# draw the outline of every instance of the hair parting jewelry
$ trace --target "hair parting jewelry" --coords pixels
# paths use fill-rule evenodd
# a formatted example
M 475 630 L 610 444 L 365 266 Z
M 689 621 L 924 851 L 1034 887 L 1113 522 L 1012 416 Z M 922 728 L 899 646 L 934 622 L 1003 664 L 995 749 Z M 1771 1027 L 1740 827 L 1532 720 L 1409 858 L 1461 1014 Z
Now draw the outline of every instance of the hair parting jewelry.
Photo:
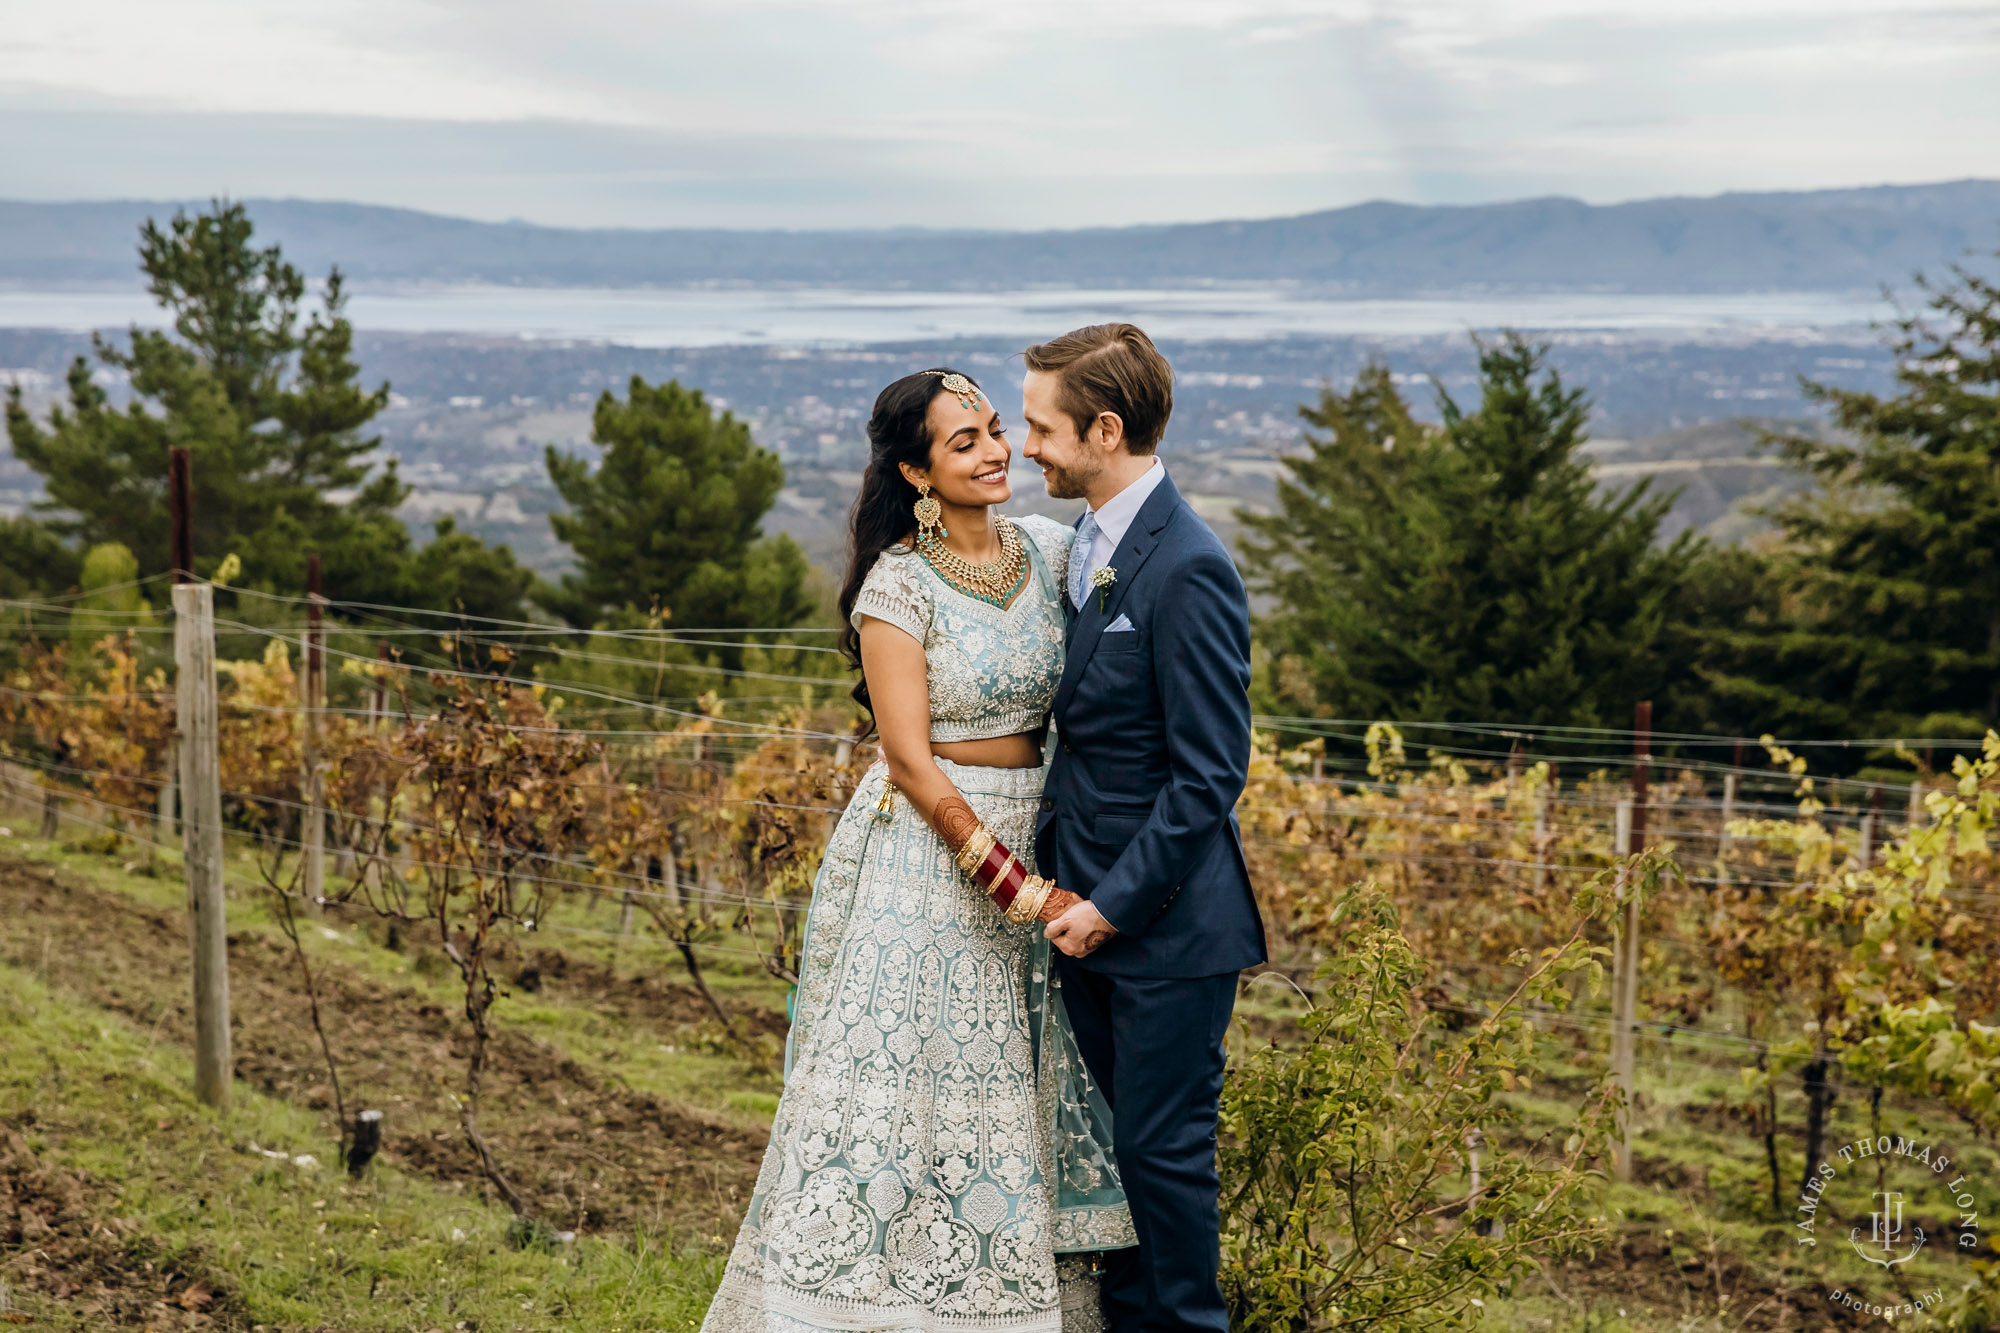
M 939 377 L 944 391 L 957 396 L 962 406 L 971 409 L 986 401 L 981 390 L 961 373 L 938 370 L 930 370 L 922 373 Z

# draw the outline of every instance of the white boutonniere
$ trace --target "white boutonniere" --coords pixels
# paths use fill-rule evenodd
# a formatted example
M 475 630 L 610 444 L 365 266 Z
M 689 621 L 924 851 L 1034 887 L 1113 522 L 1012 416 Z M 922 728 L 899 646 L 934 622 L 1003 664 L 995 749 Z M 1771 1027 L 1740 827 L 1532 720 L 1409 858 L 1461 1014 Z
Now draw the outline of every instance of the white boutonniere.
M 1118 572 L 1113 567 L 1105 566 L 1094 571 L 1091 576 L 1091 584 L 1098 592 L 1100 613 L 1104 613 L 1107 593 L 1115 584 Z

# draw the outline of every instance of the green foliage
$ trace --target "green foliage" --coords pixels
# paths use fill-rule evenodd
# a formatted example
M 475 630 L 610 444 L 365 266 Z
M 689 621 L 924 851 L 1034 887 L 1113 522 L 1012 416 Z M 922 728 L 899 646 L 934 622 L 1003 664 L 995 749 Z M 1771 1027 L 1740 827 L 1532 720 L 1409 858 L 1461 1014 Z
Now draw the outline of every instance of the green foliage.
M 1257 626 L 1275 665 L 1264 703 L 1271 711 L 1305 715 L 1601 725 L 1623 721 L 1632 699 L 1652 697 L 1673 675 L 1667 653 L 1676 591 L 1700 553 L 1691 536 L 1659 548 L 1654 542 L 1672 497 L 1651 495 L 1645 481 L 1617 495 L 1601 496 L 1584 457 L 1586 403 L 1545 365 L 1545 349 L 1513 337 L 1480 348 L 1482 402 L 1468 413 L 1440 389 L 1441 429 L 1418 424 L 1384 366 L 1367 367 L 1346 395 L 1329 390 L 1301 415 L 1325 434 L 1308 435 L 1306 454 L 1287 460 L 1274 515 L 1242 514 L 1248 581 L 1278 604 Z
M 477 617 L 519 619 L 524 601 L 536 581 L 534 572 L 519 565 L 508 546 L 489 547 L 472 535 L 459 530 L 450 516 L 437 519 L 432 540 L 414 554 L 409 566 L 409 578 L 416 605 L 446 609 Z
M 595 471 L 583 458 L 547 451 L 548 472 L 570 511 L 550 517 L 555 533 L 576 551 L 578 570 L 544 598 L 545 604 L 576 626 L 594 625 L 621 614 L 630 620 L 658 605 L 690 628 L 798 625 L 811 611 L 804 555 L 790 536 L 762 537 L 759 526 L 783 482 L 783 468 L 776 455 L 755 445 L 747 426 L 727 412 L 713 413 L 701 393 L 671 381 L 654 387 L 635 376 L 622 403 L 606 392 L 596 407 L 592 440 L 604 453 Z
M 141 228 L 140 259 L 150 291 L 173 316 L 173 332 L 132 329 L 126 349 L 98 339 L 96 353 L 105 366 L 130 378 L 133 401 L 121 412 L 80 356 L 69 370 L 67 402 L 40 424 L 27 412 L 17 388 L 9 392 L 5 416 L 12 449 L 43 480 L 42 530 L 75 547 L 117 543 L 133 553 L 141 577 L 170 569 L 167 458 L 173 446 L 191 450 L 195 485 L 194 538 L 198 571 L 211 572 L 228 552 L 240 555 L 246 584 L 294 593 L 303 587 L 307 554 L 320 554 L 325 591 L 335 599 L 446 606 L 425 596 L 436 566 L 466 563 L 458 544 L 413 564 L 410 538 L 396 512 L 408 492 L 392 463 L 376 464 L 380 439 L 366 430 L 388 401 L 388 386 L 362 387 L 340 271 L 328 274 L 317 311 L 302 313 L 308 284 L 276 247 L 254 247 L 252 222 L 241 204 L 220 203 L 193 217 L 179 212 L 165 229 L 150 220 Z M 22 532 L 0 542 L 5 568 L 48 548 L 50 539 Z M 518 578 L 495 586 L 518 615 Z M 440 584 L 446 597 L 463 592 L 448 579 Z M 489 558 L 511 568 L 511 555 Z
M 1741 678 L 1721 683 L 1713 668 L 1736 650 L 1730 647 L 1750 628 L 1778 624 L 1785 615 L 1785 591 L 1766 552 L 1746 546 L 1706 547 L 1688 568 L 1677 592 L 1677 611 L 1666 652 L 1673 663 L 1685 665 L 1657 696 L 1656 714 L 1670 729 L 1719 735 L 1813 735 L 1834 722 L 1841 705 L 1788 695 L 1780 685 Z
M 114 542 L 91 547 L 81 562 L 79 581 L 82 596 L 77 599 L 68 627 L 72 644 L 79 652 L 96 643 L 104 635 L 150 624 L 150 607 L 137 584 L 138 562 L 125 546 Z
M 1807 393 L 1826 407 L 1846 438 L 1773 437 L 1786 462 L 1819 484 L 1770 511 L 1785 542 L 1769 573 L 1783 600 L 1776 610 L 1717 628 L 1705 654 L 1718 690 L 1771 729 L 1790 735 L 1966 735 L 2000 723 L 2000 285 L 1959 268 L 1950 287 L 1925 286 L 1929 312 L 1900 319 L 1889 342 L 1899 357 L 1899 393 L 1888 398 L 1808 382 Z
M 1428 978 L 1387 899 L 1368 884 L 1349 891 L 1336 905 L 1326 928 L 1333 957 L 1318 973 L 1316 1006 L 1302 1018 L 1297 1043 L 1272 1045 L 1236 1063 L 1224 1088 L 1220 1166 L 1224 1187 L 1223 1281 L 1234 1327 L 1272 1330 L 1466 1328 L 1481 1320 L 1480 1304 L 1532 1263 L 1584 1250 L 1603 1236 L 1602 1218 L 1589 1215 L 1590 1164 L 1604 1143 L 1617 1098 L 1608 1085 L 1589 1094 L 1562 1143 L 1510 1143 L 1506 1130 L 1516 1119 L 1501 1094 L 1530 1086 L 1540 1072 L 1535 1030 L 1522 1011 L 1529 999 L 1565 1008 L 1570 975 L 1598 966 L 1584 929 L 1607 905 L 1601 882 L 1579 895 L 1576 928 L 1561 946 L 1516 959 L 1527 971 L 1515 991 L 1465 1032 L 1451 1032 L 1417 996 Z M 1467 1155 L 1483 1145 L 1476 1188 Z
M 1886 844 L 1872 865 L 1842 855 L 1808 779 L 1802 779 L 1798 819 L 1742 821 L 1736 831 L 1796 854 L 1795 881 L 1760 930 L 1784 936 L 1768 943 L 1788 984 L 1807 998 L 1801 1035 L 1772 1045 L 1770 1070 L 1749 1078 L 1756 1084 L 1787 1068 L 1836 1062 L 1853 1086 L 1900 1092 L 1943 1105 L 1987 1135 L 2000 1127 L 2000 1029 L 1992 1025 L 1999 977 L 1971 919 L 1996 866 L 1995 830 L 2000 827 L 2000 734 L 1989 730 L 1980 755 L 1955 757 L 1951 785 L 1928 793 L 1926 817 Z M 2000 1322 L 2000 1267 L 1983 1250 L 1937 1314 L 1943 1327 L 1988 1330 Z M 1809 1130 L 1803 1169 L 1809 1174 L 1823 1157 L 1826 1138 Z M 1803 774 L 1803 763 L 1787 755 L 1794 773 Z
M 1962 883 L 1978 865 L 1992 866 L 2000 820 L 2000 733 L 1988 732 L 1981 755 L 1955 758 L 1953 785 L 1929 796 L 1929 821 L 1888 846 L 1879 869 L 1841 876 L 1823 891 L 1857 897 L 1867 909 L 1853 951 L 1855 964 L 1847 986 L 1850 1013 L 1857 1032 L 1845 1056 L 1848 1067 L 1862 1079 L 1944 1099 L 1954 1110 L 1989 1131 L 2000 1128 L 2000 1027 L 1993 1027 L 1990 997 L 1951 972 L 1935 938 L 1947 929 L 1968 886 Z
M 76 551 L 64 543 L 60 535 L 31 517 L 0 518 L 0 597 L 22 598 L 64 591 L 76 585 L 82 567 Z

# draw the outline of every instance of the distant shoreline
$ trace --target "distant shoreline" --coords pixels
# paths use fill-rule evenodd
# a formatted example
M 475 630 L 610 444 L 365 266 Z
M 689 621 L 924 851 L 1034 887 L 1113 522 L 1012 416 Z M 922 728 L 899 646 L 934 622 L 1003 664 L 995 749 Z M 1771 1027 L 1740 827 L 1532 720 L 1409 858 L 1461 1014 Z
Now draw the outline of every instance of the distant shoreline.
M 348 311 L 358 330 L 381 334 L 437 334 L 658 348 L 738 346 L 861 346 L 943 338 L 1025 338 L 1104 319 L 1131 319 L 1164 339 L 1196 341 L 1266 340 L 1293 337 L 1419 337 L 1501 329 L 1701 342 L 1792 337 L 1807 341 L 1827 332 L 1851 332 L 1894 313 L 1877 292 L 1780 291 L 1735 293 L 1497 292 L 1398 298 L 1331 297 L 1299 283 L 1237 283 L 1125 289 L 1043 286 L 1003 291 L 933 291 L 788 284 L 612 288 L 356 282 Z M 161 324 L 160 311 L 137 284 L 0 285 L 0 327 L 75 331 Z

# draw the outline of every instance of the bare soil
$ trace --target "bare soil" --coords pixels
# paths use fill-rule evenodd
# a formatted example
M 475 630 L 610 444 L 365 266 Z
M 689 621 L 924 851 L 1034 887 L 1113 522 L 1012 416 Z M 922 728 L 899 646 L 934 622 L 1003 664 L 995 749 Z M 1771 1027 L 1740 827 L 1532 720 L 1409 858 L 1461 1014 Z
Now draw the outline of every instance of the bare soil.
M 0 1280 L 16 1293 L 31 1292 L 63 1302 L 92 1326 L 159 1330 L 232 1330 L 248 1327 L 240 1302 L 207 1269 L 197 1254 L 168 1255 L 140 1233 L 136 1223 L 113 1216 L 117 1202 L 106 1188 L 82 1175 L 52 1166 L 39 1159 L 20 1130 L 33 1122 L 30 1118 L 16 1124 L 0 1123 Z M 0 1325 L 24 1319 L 0 1310 Z
M 513 1180 L 553 1227 L 583 1231 L 623 1231 L 644 1223 L 703 1238 L 732 1232 L 749 1196 L 765 1139 L 715 1117 L 631 1088 L 612 1070 L 586 1068 L 554 1045 L 508 1027 L 503 1002 L 483 1100 L 482 1127 Z M 0 856 L 0 961 L 35 971 L 60 992 L 123 1015 L 164 1042 L 190 1042 L 193 1024 L 185 974 L 186 919 L 42 864 Z M 462 1085 L 465 1020 L 419 991 L 337 962 L 314 961 L 321 1005 L 351 1111 L 361 1105 L 385 1110 L 383 1158 L 403 1168 L 469 1190 L 486 1191 L 462 1135 L 450 1095 Z M 244 931 L 229 938 L 236 1076 L 265 1093 L 325 1112 L 326 1139 L 335 1139 L 332 1092 L 310 1022 L 306 995 L 287 943 L 272 936 Z M 600 965 L 545 948 L 513 965 L 545 1000 L 588 1007 L 619 1024 L 642 1025 L 668 1041 L 714 1021 L 692 988 L 656 977 L 622 978 Z M 743 1014 L 751 1031 L 783 1031 L 783 1015 Z

